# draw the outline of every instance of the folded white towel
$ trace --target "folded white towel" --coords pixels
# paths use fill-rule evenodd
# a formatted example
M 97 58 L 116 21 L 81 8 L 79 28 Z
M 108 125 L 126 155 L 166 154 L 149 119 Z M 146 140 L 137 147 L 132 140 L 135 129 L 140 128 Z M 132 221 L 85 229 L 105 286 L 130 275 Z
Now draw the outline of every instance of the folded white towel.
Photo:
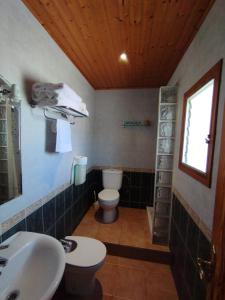
M 75 102 L 80 103 L 82 102 L 82 100 L 80 96 L 66 84 L 62 83 L 55 85 L 55 92 L 57 93 L 58 97 L 57 96 L 58 101 L 57 105 L 64 105 L 62 104 L 65 100 L 66 99 L 70 99 Z
M 57 119 L 56 130 L 56 147 L 55 151 L 61 153 L 68 152 L 72 151 L 71 134 L 71 130 L 70 125 L 68 122 L 61 119 Z
M 46 83 L 35 83 L 32 87 L 32 99 L 37 105 L 42 107 L 49 106 L 62 106 L 72 108 L 88 116 L 89 114 L 86 108 L 86 106 L 82 101 L 81 97 L 67 85 L 63 83 L 56 84 Z

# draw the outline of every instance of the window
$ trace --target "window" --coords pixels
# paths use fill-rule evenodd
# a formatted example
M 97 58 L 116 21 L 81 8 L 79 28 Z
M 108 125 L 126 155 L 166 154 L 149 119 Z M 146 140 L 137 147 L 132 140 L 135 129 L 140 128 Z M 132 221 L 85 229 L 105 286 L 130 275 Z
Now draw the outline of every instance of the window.
M 216 121 L 218 101 L 220 77 L 222 65 L 222 61 L 220 61 L 211 69 L 189 90 L 184 94 L 181 139 L 180 151 L 179 168 L 197 180 L 210 187 L 211 183 L 211 178 L 213 155 L 215 137 Z

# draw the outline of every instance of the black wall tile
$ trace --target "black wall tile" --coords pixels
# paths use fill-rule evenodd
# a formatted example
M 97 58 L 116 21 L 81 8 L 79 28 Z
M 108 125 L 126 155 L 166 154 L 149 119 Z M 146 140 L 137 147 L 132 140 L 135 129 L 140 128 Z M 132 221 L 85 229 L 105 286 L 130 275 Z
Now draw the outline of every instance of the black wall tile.
M 43 207 L 43 216 L 44 228 L 44 232 L 47 232 L 52 225 L 55 224 L 56 218 L 55 200 L 55 198 L 53 198 L 53 199 L 46 203 Z
M 2 242 L 9 238 L 9 237 L 13 235 L 19 231 L 26 231 L 27 227 L 26 229 L 26 220 L 24 219 L 21 221 L 5 233 L 2 236 Z
M 60 194 L 55 197 L 56 209 L 56 219 L 60 218 L 64 213 L 65 211 L 65 201 L 64 192 L 61 192 Z
M 122 187 L 129 187 L 131 184 L 131 176 L 130 178 L 131 173 L 129 172 L 124 172 L 123 175 Z
M 206 300 L 206 283 L 199 278 L 199 271 L 196 263 L 196 259 L 198 256 L 204 259 L 208 259 L 210 255 L 211 244 L 210 243 L 199 229 L 180 202 L 173 194 L 173 202 L 170 242 L 169 246 L 173 257 L 171 266 L 178 292 L 180 300 Z
M 49 230 L 44 233 L 53 237 L 56 237 L 55 227 L 55 223 L 52 227 L 51 225 L 51 228 L 47 229 Z
M 73 201 L 73 187 L 72 185 L 66 189 L 65 192 L 65 210 L 69 209 L 72 205 Z
M 59 219 L 57 221 L 55 226 L 56 230 L 56 238 L 59 239 L 64 238 L 65 236 L 65 223 L 64 216 Z
M 197 274 L 197 269 L 191 256 L 188 254 L 186 258 L 185 265 L 185 269 L 184 267 L 185 273 L 185 281 L 188 287 L 191 298 L 195 297 L 194 296 L 194 290 Z
M 45 233 L 55 237 L 63 237 L 63 235 L 71 235 L 77 225 L 78 225 L 84 214 L 91 204 L 93 203 L 94 199 L 93 193 L 95 185 L 101 186 L 100 185 L 97 180 L 101 179 L 101 173 L 98 169 L 97 172 L 91 171 L 87 176 L 87 180 L 84 185 L 76 186 L 74 185 L 69 187 L 47 203 L 18 224 L 8 231 L 2 236 L 0 236 L 0 242 L 2 238 L 6 239 L 17 232 L 23 230 L 33 231 L 34 232 Z
M 71 235 L 72 231 L 73 231 L 72 224 L 71 216 L 71 212 L 69 209 L 65 215 L 65 220 L 64 218 L 65 222 L 65 235 Z
M 197 256 L 203 258 L 201 259 L 210 260 L 211 258 L 211 246 L 210 242 L 209 242 L 201 231 L 199 231 L 199 235 L 198 248 L 198 252 Z
M 197 276 L 194 289 L 194 300 L 205 300 L 207 295 L 206 293 L 207 289 L 207 286 L 205 282 L 200 279 L 198 275 Z
M 194 261 L 196 262 L 197 256 L 198 245 L 199 235 L 199 229 L 192 219 L 191 216 L 189 219 L 187 231 L 187 248 L 192 256 Z
M 154 186 L 154 174 L 152 173 L 136 172 L 131 172 L 125 171 L 123 174 L 123 178 L 122 187 L 120 191 L 120 200 L 119 205 L 122 206 L 137 208 L 144 208 L 147 206 L 153 206 Z
M 44 232 L 43 221 L 43 207 L 40 207 L 40 208 L 27 217 L 26 220 L 27 227 L 27 231 L 38 232 L 38 233 L 42 233 Z

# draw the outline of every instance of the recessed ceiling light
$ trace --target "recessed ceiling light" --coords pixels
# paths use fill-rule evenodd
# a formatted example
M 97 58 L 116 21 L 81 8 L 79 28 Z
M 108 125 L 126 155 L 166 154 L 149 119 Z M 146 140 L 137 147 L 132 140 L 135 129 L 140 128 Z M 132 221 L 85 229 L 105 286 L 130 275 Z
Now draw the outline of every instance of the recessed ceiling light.
M 120 54 L 119 58 L 119 62 L 124 63 L 128 63 L 128 57 L 126 53 L 124 52 Z

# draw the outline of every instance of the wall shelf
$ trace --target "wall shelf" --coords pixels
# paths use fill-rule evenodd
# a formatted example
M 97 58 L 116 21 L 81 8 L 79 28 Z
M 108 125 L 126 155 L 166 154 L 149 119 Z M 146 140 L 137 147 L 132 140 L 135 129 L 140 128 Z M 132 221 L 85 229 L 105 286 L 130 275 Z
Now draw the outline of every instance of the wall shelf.
M 145 121 L 124 121 L 122 125 L 123 128 L 135 128 L 146 127 L 150 127 L 151 125 L 151 121 L 147 120 L 143 120 Z

